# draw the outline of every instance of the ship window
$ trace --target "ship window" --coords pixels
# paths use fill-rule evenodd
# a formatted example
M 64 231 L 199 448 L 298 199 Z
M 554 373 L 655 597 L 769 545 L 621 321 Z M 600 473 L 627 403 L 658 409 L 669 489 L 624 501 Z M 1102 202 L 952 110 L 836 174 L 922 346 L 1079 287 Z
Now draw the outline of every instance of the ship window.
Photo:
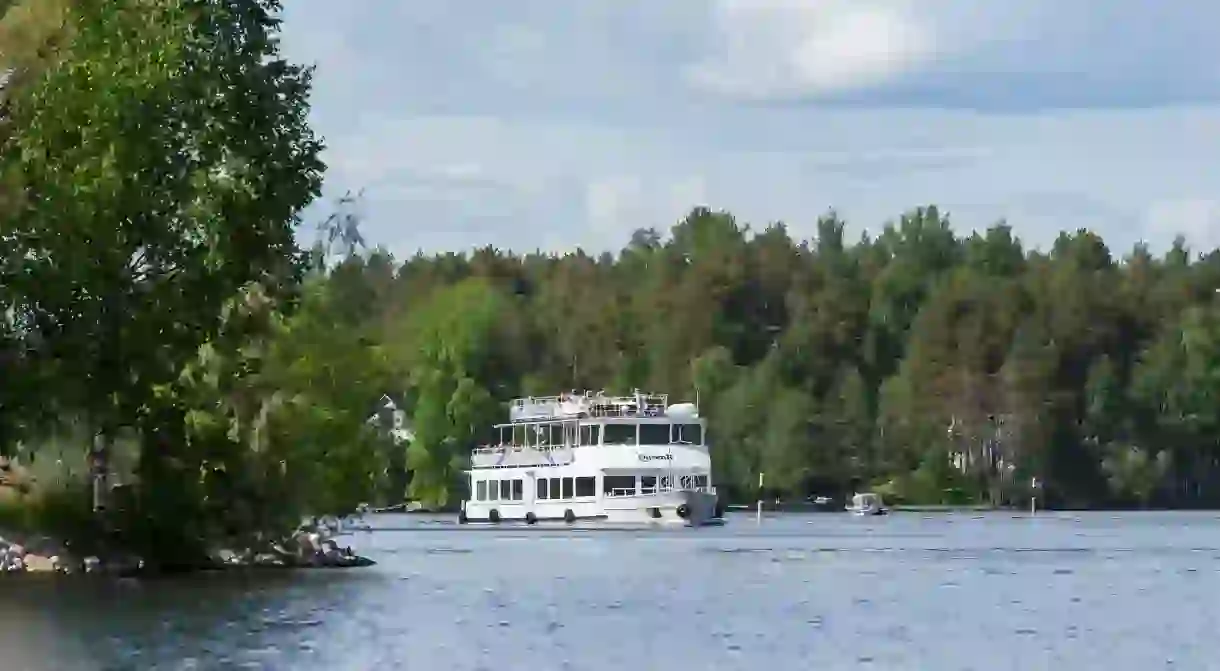
M 612 476 L 608 475 L 603 478 L 603 491 L 606 495 L 615 496 L 633 495 L 636 491 L 636 476 Z
M 492 501 L 498 501 L 498 488 L 497 481 L 493 480 L 487 482 L 488 487 L 487 494 L 487 500 Z
M 697 424 L 677 424 L 673 425 L 673 443 L 678 444 L 693 444 L 698 445 L 702 444 L 702 425 Z
M 580 425 L 580 445 L 589 446 L 594 446 L 599 444 L 600 425 Z
M 476 500 L 481 501 L 485 501 L 487 498 L 487 485 L 486 481 L 481 480 L 476 482 Z
M 605 445 L 633 445 L 637 444 L 637 425 L 633 424 L 606 424 L 603 430 L 603 441 Z
M 641 476 L 641 494 L 652 494 L 656 493 L 657 478 L 654 476 Z
M 513 501 L 519 501 L 525 497 L 525 483 L 520 480 L 513 480 Z
M 500 490 L 500 500 L 505 501 L 511 500 L 511 481 L 507 480 L 499 480 Z
M 575 480 L 575 497 L 592 497 L 596 496 L 596 479 L 593 477 L 577 477 Z
M 643 445 L 667 445 L 670 441 L 670 424 L 641 424 L 639 427 L 639 442 Z
M 544 500 L 548 498 L 548 480 L 544 478 L 541 478 L 536 481 L 537 494 L 535 498 Z
M 567 477 L 562 479 L 562 498 L 567 499 L 573 498 L 573 478 Z
M 708 486 L 708 475 L 695 475 L 695 483 L 696 487 L 700 488 L 704 488 Z
M 550 478 L 550 499 L 557 499 L 561 498 L 561 487 L 559 478 Z

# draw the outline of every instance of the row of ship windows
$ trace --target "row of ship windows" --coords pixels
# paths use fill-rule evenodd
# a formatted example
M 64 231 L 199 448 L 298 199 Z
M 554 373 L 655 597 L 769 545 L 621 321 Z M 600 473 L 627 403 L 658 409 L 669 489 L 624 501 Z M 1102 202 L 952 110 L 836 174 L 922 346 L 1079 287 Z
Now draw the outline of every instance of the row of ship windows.
M 536 498 L 540 500 L 583 498 L 594 497 L 596 493 L 596 477 L 565 477 L 563 478 L 540 478 L 536 480 Z M 480 480 L 475 483 L 475 500 L 480 501 L 521 501 L 524 497 L 524 481 L 520 479 L 503 479 L 501 480 Z
M 539 478 L 535 480 L 537 492 L 535 498 L 539 500 L 560 500 L 578 498 L 591 498 L 596 496 L 596 477 L 563 477 L 559 478 Z M 475 501 L 522 501 L 524 497 L 524 480 L 518 479 L 480 480 L 475 482 Z M 640 476 L 637 483 L 637 476 L 604 476 L 603 481 L 603 492 L 608 495 L 622 495 L 623 491 L 649 494 L 657 491 L 658 480 L 657 476 Z M 708 486 L 708 475 L 683 475 L 680 483 L 682 489 L 703 488 Z M 660 489 L 672 488 L 672 476 L 665 476 L 660 479 Z
M 546 424 L 503 426 L 502 444 L 506 443 L 516 446 L 531 446 L 573 444 L 585 446 L 606 445 L 626 445 L 703 444 L 703 433 L 701 424 L 657 424 L 612 423 L 603 425 Z
M 605 424 L 603 428 L 602 445 L 626 445 L 693 444 L 697 445 L 702 443 L 702 426 L 698 424 Z M 597 444 L 595 432 L 589 444 Z M 599 426 L 592 426 L 588 428 L 596 430 Z

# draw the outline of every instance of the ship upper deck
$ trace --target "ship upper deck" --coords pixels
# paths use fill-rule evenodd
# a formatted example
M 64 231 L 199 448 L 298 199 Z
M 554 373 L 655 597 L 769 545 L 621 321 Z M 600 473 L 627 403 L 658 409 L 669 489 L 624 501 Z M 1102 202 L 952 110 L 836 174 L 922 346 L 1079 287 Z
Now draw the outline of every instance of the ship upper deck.
M 598 418 L 611 419 L 629 419 L 664 418 L 669 407 L 668 394 L 642 393 L 637 390 L 633 395 L 611 396 L 602 392 L 568 393 L 555 396 L 527 397 L 514 399 L 510 406 L 510 423 L 530 423 L 574 419 Z

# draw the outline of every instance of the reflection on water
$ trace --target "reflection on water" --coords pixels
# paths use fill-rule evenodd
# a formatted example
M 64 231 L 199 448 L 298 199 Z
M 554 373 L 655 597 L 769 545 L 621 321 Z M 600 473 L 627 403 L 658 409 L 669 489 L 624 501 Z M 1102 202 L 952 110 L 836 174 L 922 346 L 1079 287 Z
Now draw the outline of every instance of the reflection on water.
M 358 549 L 381 562 L 374 569 L 212 576 L 156 581 L 0 580 L 0 670 L 9 671 L 128 669 L 612 669 L 1030 669 L 1215 669 L 1220 519 L 1211 514 L 953 515 L 898 514 L 869 520 L 836 514 L 769 518 L 758 528 L 748 516 L 734 517 L 726 527 L 700 530 L 616 531 L 461 528 L 398 515 L 375 518 L 381 531 L 354 536 Z

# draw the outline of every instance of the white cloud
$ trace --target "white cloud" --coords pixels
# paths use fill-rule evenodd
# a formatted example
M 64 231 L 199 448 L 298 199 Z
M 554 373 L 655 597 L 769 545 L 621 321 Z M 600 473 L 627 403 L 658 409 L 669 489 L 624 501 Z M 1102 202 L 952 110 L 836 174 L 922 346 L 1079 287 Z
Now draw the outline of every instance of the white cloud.
M 1163 2 L 1154 12 L 1144 0 L 1036 0 L 976 3 L 942 0 L 609 0 L 556 3 L 545 0 L 385 3 L 294 0 L 287 11 L 287 45 L 292 58 L 318 63 L 313 119 L 328 143 L 328 191 L 367 188 L 367 237 L 403 253 L 477 246 L 616 248 L 639 226 L 667 227 L 695 203 L 727 208 L 756 225 L 783 219 L 800 236 L 831 206 L 857 226 L 872 228 L 915 204 L 945 205 L 963 229 L 1007 218 L 1025 240 L 1046 243 L 1062 228 L 1093 227 L 1120 249 L 1143 237 L 1162 248 L 1181 230 L 1198 245 L 1219 244 L 1210 203 L 1220 192 L 1220 77 L 1213 44 L 1220 43 L 1220 4 Z M 739 104 L 741 95 L 763 103 L 779 98 L 787 104 Z M 692 82 L 731 96 L 706 96 Z
M 922 21 L 908 2 L 878 2 L 874 0 L 824 0 L 812 3 L 806 0 L 722 0 L 717 4 L 716 27 L 721 41 L 719 53 L 691 71 L 694 81 L 717 91 L 752 98 L 800 96 L 849 91 L 885 84 L 935 57 L 938 43 L 930 25 Z
M 368 186 L 368 194 L 413 227 L 392 229 L 374 221 L 374 234 L 401 251 L 452 243 L 455 229 L 472 235 L 465 248 L 494 238 L 497 244 L 526 248 L 582 245 L 613 249 L 624 244 L 635 227 L 666 227 L 697 203 L 728 208 L 757 225 L 785 219 L 796 234 L 809 234 L 818 214 L 834 206 L 856 227 L 873 229 L 909 207 L 934 202 L 949 209 L 961 227 L 985 226 L 1006 217 L 1028 241 L 1046 243 L 1060 230 L 1092 226 L 1121 248 L 1145 236 L 1164 247 L 1179 229 L 1196 239 L 1208 230 L 1181 205 L 1164 219 L 1166 229 L 1148 229 L 1143 225 L 1150 204 L 1220 193 L 1220 173 L 1207 167 L 1220 151 L 1220 109 L 1168 109 L 1005 117 L 953 111 L 774 111 L 759 120 L 786 143 L 722 144 L 715 128 L 692 125 L 676 135 L 635 128 L 613 128 L 577 123 L 493 122 L 481 117 L 422 118 L 371 125 L 334 143 L 340 154 L 361 156 L 360 164 L 343 163 L 331 178 L 352 180 L 346 187 Z
M 1220 5 L 1204 3 L 1162 3 L 1153 8 L 1141 0 L 1023 0 L 1019 2 L 961 2 L 957 0 L 716 0 L 709 54 L 688 73 L 694 84 L 721 94 L 756 101 L 805 100 L 872 102 L 892 106 L 969 107 L 974 109 L 1151 105 L 1220 100 L 1220 74 L 1213 45 L 1220 39 Z

